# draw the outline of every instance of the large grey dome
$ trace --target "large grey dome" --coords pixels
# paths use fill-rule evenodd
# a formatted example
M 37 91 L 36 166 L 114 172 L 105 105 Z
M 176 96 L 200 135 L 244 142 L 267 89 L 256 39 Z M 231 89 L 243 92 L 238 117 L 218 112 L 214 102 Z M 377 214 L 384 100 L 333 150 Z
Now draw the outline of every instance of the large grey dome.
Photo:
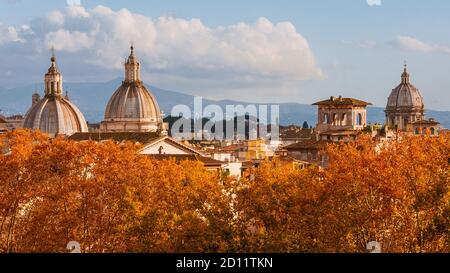
M 150 122 L 160 122 L 161 118 L 161 111 L 154 96 L 150 92 L 141 82 L 124 82 L 111 97 L 107 105 L 105 113 L 105 120 L 112 120 L 116 121 L 134 119 Z
M 411 123 L 424 118 L 424 102 L 419 90 L 410 82 L 410 77 L 405 64 L 405 67 L 401 79 L 400 85 L 393 89 L 389 97 L 385 111 L 386 115 L 386 123 L 389 127 L 405 131 L 409 130 L 409 127 Z
M 402 81 L 400 85 L 393 89 L 388 99 L 387 109 L 392 110 L 399 109 L 403 109 L 407 108 L 411 110 L 423 110 L 424 106 L 424 102 L 419 90 L 415 86 L 411 84 L 409 80 L 410 76 L 405 67 L 405 69 L 402 75 Z
M 71 135 L 78 132 L 88 132 L 87 124 L 83 115 L 76 106 L 66 99 L 62 97 L 55 96 L 53 97 L 45 97 L 33 106 L 31 108 L 26 115 L 24 122 L 24 127 L 36 130 L 39 130 L 53 136 L 60 135 Z
M 53 55 L 51 59 L 51 66 L 45 76 L 45 96 L 41 100 L 38 94 L 33 94 L 33 104 L 27 113 L 24 120 L 24 127 L 30 129 L 39 130 L 52 136 L 61 135 L 70 135 L 79 132 L 88 132 L 88 129 L 86 121 L 83 115 L 77 107 L 66 98 L 62 96 L 63 91 L 62 86 L 62 76 L 57 67 L 56 62 L 56 57 Z
M 122 132 L 126 131 L 133 132 L 143 132 L 156 131 L 160 130 L 163 122 L 161 112 L 158 104 L 155 98 L 149 90 L 144 85 L 140 77 L 140 64 L 134 54 L 134 48 L 131 46 L 131 52 L 125 64 L 125 79 L 120 87 L 113 94 L 108 103 L 105 111 L 104 120 L 101 125 L 101 130 L 111 132 Z

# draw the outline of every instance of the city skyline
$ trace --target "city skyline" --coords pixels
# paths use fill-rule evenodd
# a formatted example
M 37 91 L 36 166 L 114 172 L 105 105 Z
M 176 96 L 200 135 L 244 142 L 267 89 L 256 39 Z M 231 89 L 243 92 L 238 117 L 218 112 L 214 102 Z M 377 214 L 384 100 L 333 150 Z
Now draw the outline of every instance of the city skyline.
M 432 0 L 427 6 L 417 1 L 394 1 L 382 1 L 381 6 L 370 6 L 364 0 L 339 3 L 332 1 L 290 3 L 286 1 L 279 2 L 276 10 L 269 1 L 247 2 L 239 4 L 233 2 L 210 4 L 204 1 L 157 3 L 152 1 L 127 3 L 120 1 L 47 1 L 38 6 L 30 1 L 2 0 L 0 4 L 0 52 L 5 56 L 1 66 L 0 84 L 4 87 L 14 87 L 42 81 L 42 73 L 48 61 L 49 46 L 55 46 L 60 60 L 59 64 L 67 82 L 100 82 L 122 77 L 121 69 L 128 45 L 133 41 L 143 63 L 143 76 L 147 82 L 165 89 L 181 91 L 214 99 L 232 99 L 244 101 L 312 103 L 318 99 L 336 95 L 361 98 L 383 107 L 391 90 L 398 84 L 404 60 L 408 62 L 412 82 L 420 89 L 428 109 L 449 110 L 450 92 L 450 80 L 445 75 L 449 67 L 450 39 L 442 34 L 449 19 L 444 16 L 450 4 Z M 421 10 L 421 18 L 406 15 Z M 324 3 L 332 8 L 320 10 Z

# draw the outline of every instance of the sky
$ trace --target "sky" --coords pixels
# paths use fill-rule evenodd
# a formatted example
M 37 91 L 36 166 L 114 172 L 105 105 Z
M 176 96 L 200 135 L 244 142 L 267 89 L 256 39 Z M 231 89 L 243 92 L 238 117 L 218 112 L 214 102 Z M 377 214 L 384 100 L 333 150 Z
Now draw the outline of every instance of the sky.
M 66 82 L 103 82 L 123 76 L 123 62 L 129 53 L 129 46 L 132 41 L 142 65 L 142 74 L 145 82 L 158 87 L 216 99 L 231 99 L 255 102 L 283 102 L 312 103 L 333 96 L 353 97 L 371 102 L 375 105 L 384 107 L 390 91 L 398 85 L 405 61 L 414 85 L 420 89 L 427 109 L 450 110 L 450 1 L 440 0 L 271 0 L 229 0 L 225 1 L 193 0 L 138 1 L 134 0 L 66 0 L 0 0 L 0 87 L 10 88 L 42 81 L 49 64 L 50 50 L 52 46 L 56 49 L 58 64 Z

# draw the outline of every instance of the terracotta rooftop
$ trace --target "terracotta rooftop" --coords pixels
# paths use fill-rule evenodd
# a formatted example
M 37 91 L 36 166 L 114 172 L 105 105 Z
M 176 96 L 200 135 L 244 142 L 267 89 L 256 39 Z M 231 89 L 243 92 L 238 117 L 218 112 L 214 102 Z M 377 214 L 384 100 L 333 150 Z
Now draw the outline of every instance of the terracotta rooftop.
M 300 139 L 298 138 L 305 139 L 309 139 L 313 138 L 314 134 L 314 129 L 306 129 L 292 130 L 286 129 L 288 130 L 280 130 L 280 138 L 283 139 Z
M 79 141 L 86 141 L 90 140 L 95 141 L 103 141 L 110 140 L 114 141 L 119 142 L 129 141 L 138 143 L 145 144 L 160 137 L 157 133 L 151 132 L 114 132 L 108 133 L 104 132 L 100 133 L 99 132 L 95 133 L 75 133 L 69 137 L 70 140 Z
M 349 136 L 358 135 L 359 133 L 358 131 L 352 130 L 330 130 L 322 132 L 321 131 L 320 135 L 325 135 L 342 136 Z
M 330 142 L 326 141 L 318 140 L 320 141 L 314 140 L 305 140 L 307 141 L 303 141 L 293 144 L 289 145 L 283 148 L 289 151 L 290 150 L 301 150 L 306 149 L 315 150 L 319 149 L 323 147 Z
M 231 145 L 217 149 L 216 150 L 216 151 L 225 152 L 231 152 L 238 151 L 242 146 L 240 145 L 235 144 Z
M 306 161 L 300 160 L 290 156 L 273 156 L 275 157 L 271 157 L 268 159 L 272 161 L 277 159 L 281 161 L 281 162 L 285 162 L 292 163 L 294 162 L 307 165 L 311 165 L 311 163 Z
M 420 120 L 413 122 L 411 122 L 411 124 L 416 125 L 439 125 L 440 123 L 433 119 L 428 119 L 430 120 Z
M 372 105 L 372 103 L 367 102 L 360 100 L 352 98 L 332 97 L 330 97 L 330 99 L 318 102 L 313 104 L 313 105 L 324 106 L 334 106 L 338 105 L 347 106 L 361 106 L 365 107 L 369 105 Z
M 199 161 L 203 163 L 206 167 L 210 167 L 217 166 L 219 167 L 225 163 L 225 162 L 220 161 L 210 158 L 192 154 L 180 155 L 166 155 L 162 154 L 164 155 L 147 155 L 157 160 L 169 160 L 173 159 L 177 162 L 188 161 Z

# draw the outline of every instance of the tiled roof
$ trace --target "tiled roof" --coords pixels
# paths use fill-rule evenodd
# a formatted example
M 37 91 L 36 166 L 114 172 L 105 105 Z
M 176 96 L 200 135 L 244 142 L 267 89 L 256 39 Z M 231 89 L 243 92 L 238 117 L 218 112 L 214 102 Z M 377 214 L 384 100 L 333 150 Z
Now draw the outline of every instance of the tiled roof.
M 220 166 L 226 162 L 219 161 L 211 158 L 192 154 L 178 155 L 167 155 L 163 154 L 161 155 L 157 154 L 159 155 L 147 155 L 155 159 L 160 160 L 168 160 L 175 159 L 176 162 L 189 161 L 199 161 L 203 163 L 206 167 L 216 166 Z
M 419 121 L 411 122 L 411 124 L 416 125 L 439 125 L 440 123 L 434 120 L 417 120 Z
M 285 147 L 283 148 L 289 151 L 290 150 L 301 150 L 308 149 L 315 150 L 323 147 L 330 142 L 325 141 L 309 140 L 305 140 L 307 141 L 302 141 Z
M 226 152 L 232 152 L 237 151 L 243 146 L 239 145 L 233 144 L 235 145 L 231 145 L 217 149 L 216 149 L 217 151 Z
M 158 133 L 150 132 L 100 132 L 102 133 L 96 132 L 98 133 L 75 133 L 69 137 L 70 140 L 81 141 L 85 141 L 89 140 L 96 141 L 103 141 L 110 140 L 118 142 L 122 142 L 126 141 L 137 142 L 143 144 L 145 144 L 160 137 Z
M 320 135 L 326 135 L 343 136 L 358 135 L 359 133 L 358 131 L 352 130 L 329 130 L 327 131 L 321 132 Z
M 311 139 L 314 135 L 314 129 L 301 129 L 299 130 L 284 130 L 280 131 L 280 138 L 283 139 L 296 139 L 300 138 L 305 139 Z
M 295 158 L 290 156 L 276 156 L 268 158 L 273 161 L 277 159 L 283 162 L 294 163 L 292 162 L 303 164 L 309 165 L 312 163 L 301 160 Z
M 347 105 L 356 106 L 364 106 L 372 105 L 371 103 L 356 99 L 352 98 L 332 97 L 330 99 L 318 102 L 313 104 L 313 105 L 326 106 Z

